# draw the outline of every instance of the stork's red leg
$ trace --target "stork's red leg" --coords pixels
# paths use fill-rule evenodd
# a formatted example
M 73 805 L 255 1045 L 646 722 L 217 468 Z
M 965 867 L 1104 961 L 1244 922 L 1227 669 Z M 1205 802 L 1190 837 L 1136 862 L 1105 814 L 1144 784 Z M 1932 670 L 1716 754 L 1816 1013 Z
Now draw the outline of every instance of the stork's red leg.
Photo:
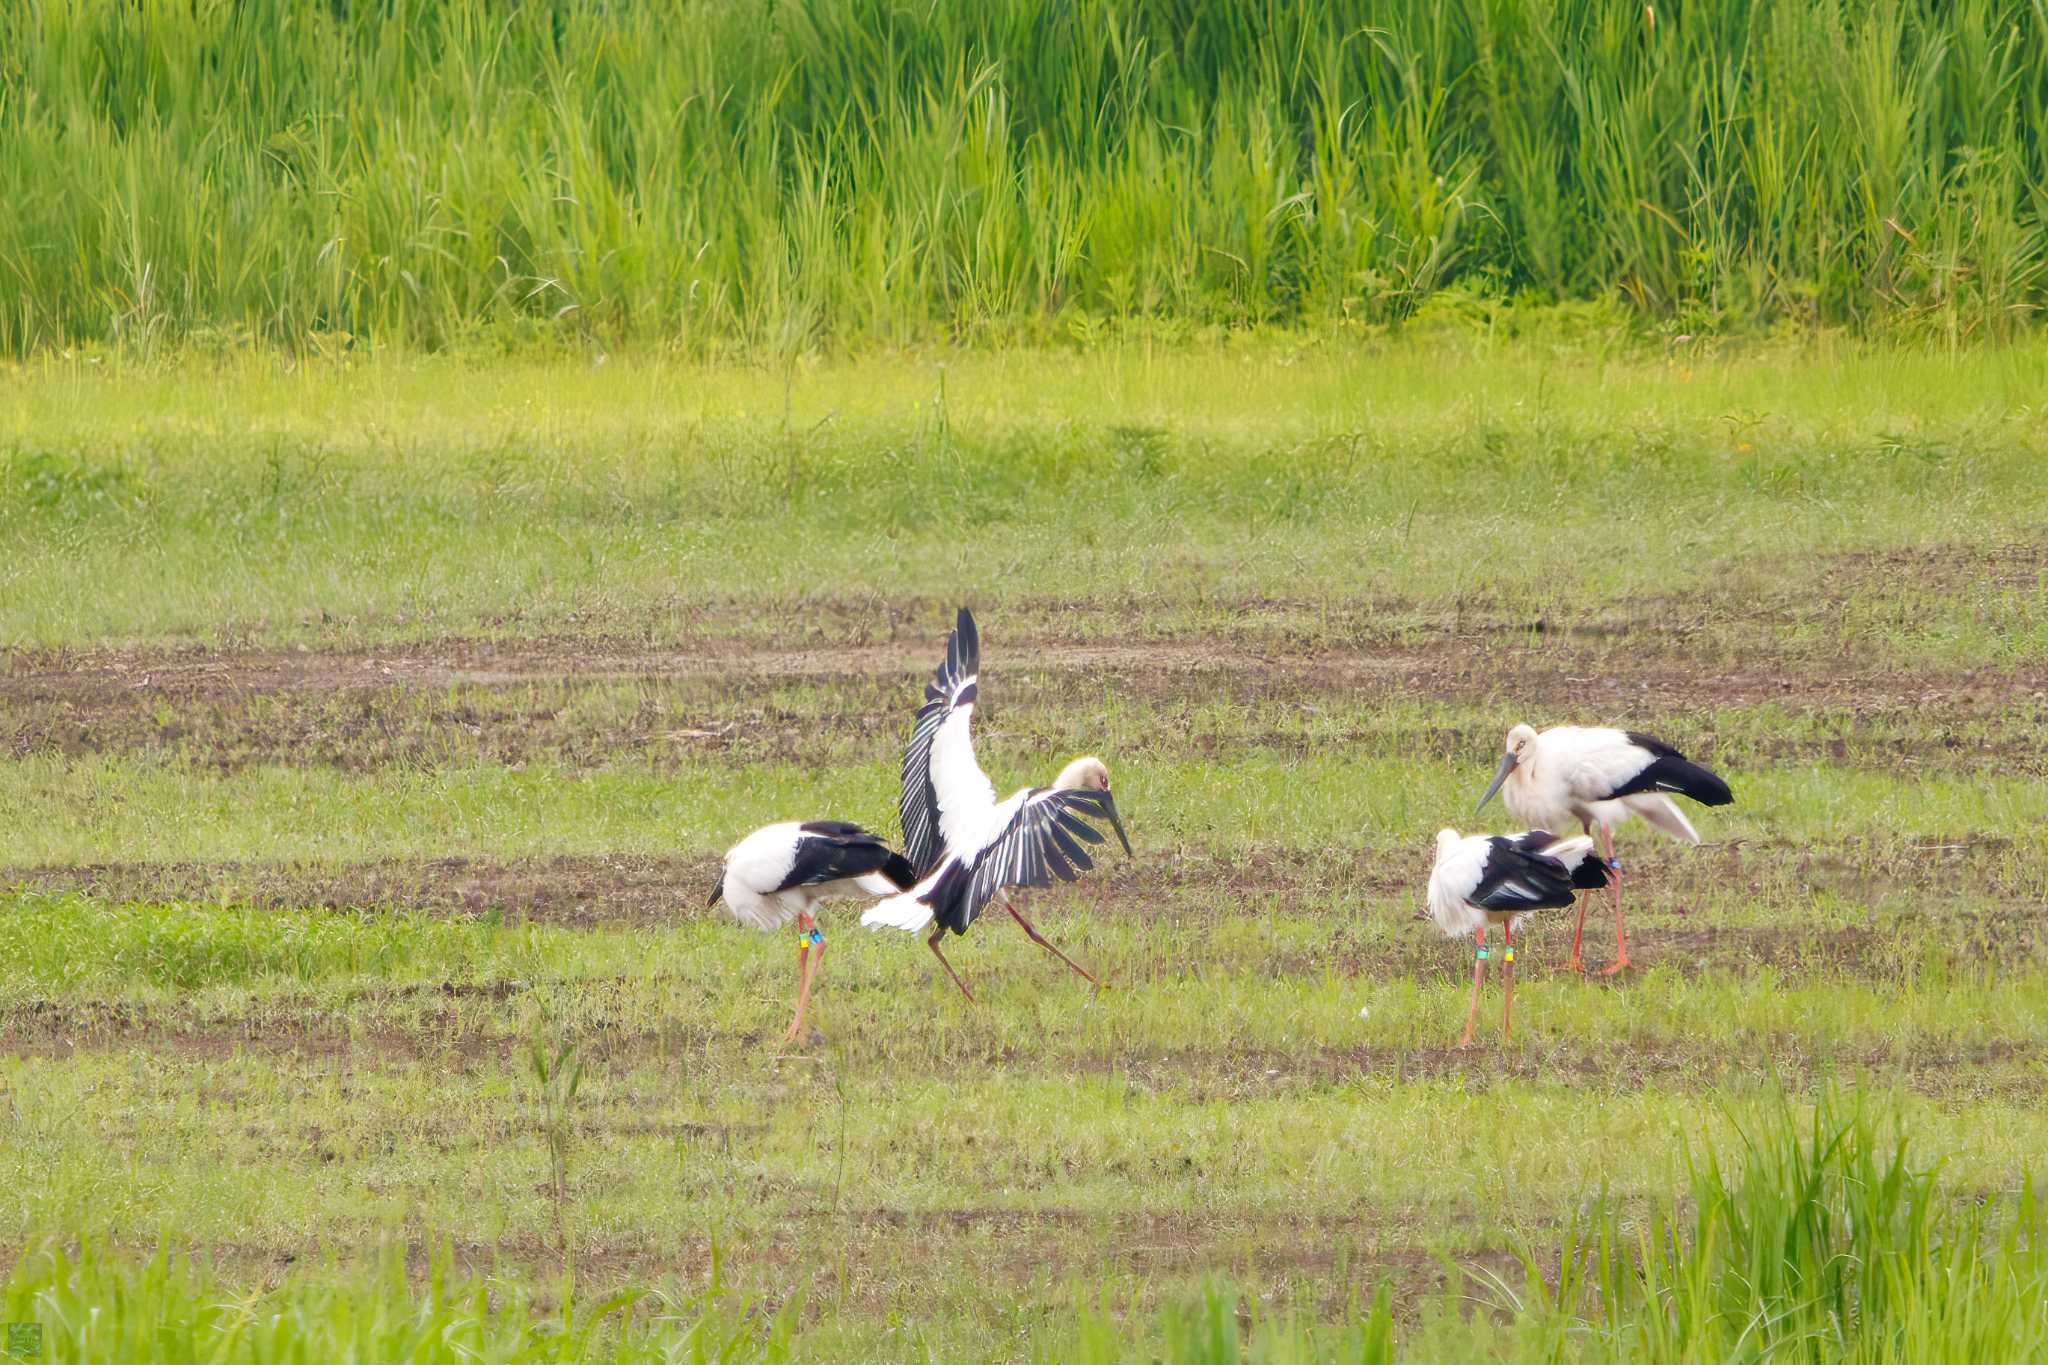
M 939 961 L 953 981 L 971 1003 L 974 999 L 971 992 L 940 949 L 939 942 L 945 931 L 944 926 L 935 923 L 931 934 L 927 940 L 927 946 Z
M 1503 1043 L 1510 1041 L 1513 991 L 1515 952 L 1512 936 L 1512 920 L 1503 923 L 1504 944 L 1502 974 L 1504 986 Z
M 1483 926 L 1476 931 L 1476 948 L 1473 981 L 1463 1035 L 1456 1047 L 1461 1050 L 1470 1048 L 1485 969 L 1487 950 L 1485 944 L 1486 932 Z
M 1006 893 L 1004 900 L 1005 907 L 1033 941 L 1052 953 L 1077 973 L 1088 979 L 1099 991 L 1101 983 L 1096 976 L 1075 962 L 1042 935 L 1033 923 L 1021 913 Z
M 1603 975 L 1610 975 L 1626 969 L 1630 964 L 1627 950 L 1623 920 L 1621 886 L 1621 869 L 1613 857 L 1611 826 L 1602 825 L 1601 829 L 1602 851 L 1608 866 L 1615 922 L 1617 955 L 1615 961 L 1603 970 Z
M 791 1023 L 783 1038 L 786 1043 L 798 1040 L 804 1020 L 811 977 L 811 944 L 809 916 L 805 915 L 799 919 L 800 942 L 798 966 L 799 985 L 795 1010 Z
M 1589 899 L 1593 893 L 1589 891 L 1580 896 L 1575 930 L 1568 967 L 1572 972 L 1583 973 L 1584 967 L 1581 955 L 1581 948 L 1584 920 Z

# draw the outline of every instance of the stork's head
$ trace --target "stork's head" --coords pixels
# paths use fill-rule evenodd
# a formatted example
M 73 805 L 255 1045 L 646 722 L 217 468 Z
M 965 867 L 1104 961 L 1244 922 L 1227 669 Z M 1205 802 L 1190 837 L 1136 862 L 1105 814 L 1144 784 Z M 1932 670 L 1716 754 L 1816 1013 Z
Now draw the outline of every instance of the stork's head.
M 1111 795 L 1111 784 L 1106 765 L 1098 758 L 1091 755 L 1078 758 L 1066 765 L 1055 780 L 1054 788 L 1063 790 L 1100 792 L 1101 796 L 1100 806 L 1103 814 L 1108 818 L 1127 854 L 1131 854 L 1132 849 Z
M 1092 790 L 1106 792 L 1111 790 L 1110 779 L 1105 765 L 1100 759 L 1091 755 L 1077 758 L 1064 767 L 1053 784 L 1055 788 L 1063 790 Z
M 1504 745 L 1505 751 L 1493 779 L 1475 807 L 1475 816 L 1487 803 L 1517 769 L 1532 759 L 1537 740 L 1537 731 L 1525 724 L 1517 724 L 1508 731 Z
M 1506 754 L 1514 756 L 1519 762 L 1527 758 L 1537 740 L 1537 733 L 1534 728 L 1526 724 L 1517 724 L 1508 731 L 1504 747 Z

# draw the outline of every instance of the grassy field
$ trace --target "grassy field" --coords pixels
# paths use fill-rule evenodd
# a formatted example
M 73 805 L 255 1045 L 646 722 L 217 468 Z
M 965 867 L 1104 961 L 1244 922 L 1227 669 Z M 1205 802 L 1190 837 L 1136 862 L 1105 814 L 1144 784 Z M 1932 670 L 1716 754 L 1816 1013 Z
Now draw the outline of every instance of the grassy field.
M 1614 4 L 1596 0 L 1304 0 L 1228 5 L 1001 0 L 894 6 L 867 0 L 581 3 L 35 0 L 0 14 L 0 355 L 75 347 L 228 349 L 249 340 L 318 355 L 365 345 L 602 349 L 630 341 L 708 357 L 939 340 L 1067 341 L 1138 321 L 1177 334 L 1280 323 L 1367 331 L 1484 299 L 1596 300 L 1676 334 L 1816 322 L 1951 338 L 2013 335 L 2044 305 L 2048 20 L 2035 2 Z
M 2042 1350 L 2040 1216 L 2032 1200 L 2048 1033 L 2048 480 L 2048 348 L 1733 347 L 1423 331 L 1394 345 L 1282 338 L 710 368 L 661 359 L 36 360 L 0 383 L 0 1215 L 6 1318 L 42 1322 L 56 1359 L 132 1359 L 143 1342 L 194 1342 L 192 1357 L 495 1359 L 1177 1359 L 1578 1358 L 1977 1359 Z M 719 851 L 765 819 L 830 814 L 894 832 L 895 771 L 911 711 L 958 600 L 975 604 L 985 636 L 982 759 L 1005 789 L 1091 750 L 1111 763 L 1137 855 L 1037 904 L 1045 929 L 1110 983 L 1095 997 L 1013 930 L 986 923 L 953 955 L 982 998 L 963 1002 L 914 940 L 869 937 L 838 911 L 808 1046 L 783 1049 L 793 947 L 703 909 Z M 1433 830 L 1466 823 L 1508 723 L 1607 720 L 1663 734 L 1730 777 L 1738 804 L 1701 815 L 1702 849 L 1626 835 L 1635 971 L 1613 982 L 1567 979 L 1565 920 L 1531 926 L 1508 1047 L 1490 994 L 1478 1051 L 1454 1053 L 1470 954 L 1416 920 Z

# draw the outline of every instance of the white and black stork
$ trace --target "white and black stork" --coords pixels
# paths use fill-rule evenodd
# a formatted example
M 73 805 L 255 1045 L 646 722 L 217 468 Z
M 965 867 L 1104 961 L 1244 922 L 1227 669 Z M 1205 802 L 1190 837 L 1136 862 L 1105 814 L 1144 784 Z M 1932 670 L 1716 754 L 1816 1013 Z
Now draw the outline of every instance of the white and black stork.
M 961 934 L 997 899 L 1030 937 L 1099 988 L 1098 978 L 1054 946 L 1016 906 L 1008 890 L 1071 881 L 1094 864 L 1084 846 L 1104 841 L 1089 819 L 1108 820 L 1128 856 L 1132 850 L 1115 805 L 1106 766 L 1093 755 L 1072 760 L 1049 787 L 1026 788 L 1001 801 L 974 753 L 971 731 L 979 674 L 979 639 L 972 612 L 962 607 L 942 661 L 930 681 L 905 754 L 899 806 L 907 855 L 920 880 L 912 887 L 863 911 L 862 925 L 914 931 L 933 925 L 926 943 L 964 995 L 974 998 L 939 946 L 945 931 Z
M 1636 815 L 1677 838 L 1698 844 L 1700 836 L 1667 793 L 1679 794 L 1706 806 L 1728 805 L 1734 800 L 1727 782 L 1662 741 L 1642 733 L 1606 727 L 1558 726 L 1539 732 L 1521 723 L 1507 733 L 1504 755 L 1474 814 L 1499 790 L 1514 820 L 1534 828 L 1557 829 L 1576 821 L 1589 836 L 1597 829 L 1609 871 L 1617 941 L 1616 959 L 1604 972 L 1618 972 L 1629 965 L 1621 908 L 1621 866 L 1613 857 L 1613 827 Z M 1569 967 L 1583 971 L 1580 952 L 1585 906 L 1581 903 Z
M 723 870 L 706 907 L 723 900 L 738 920 L 762 931 L 773 931 L 795 919 L 799 931 L 798 988 L 795 1012 L 784 1041 L 798 1041 L 804 1027 L 809 993 L 824 955 L 825 942 L 812 911 L 817 904 L 832 897 L 887 896 L 914 885 L 917 879 L 910 862 L 860 825 L 837 821 L 771 823 L 748 835 L 726 853 Z
M 1473 933 L 1476 943 L 1473 983 L 1460 1049 L 1470 1046 L 1489 951 L 1486 935 L 1489 924 L 1502 930 L 1503 1040 L 1510 1038 L 1513 990 L 1514 928 L 1522 917 L 1539 909 L 1570 907 L 1578 891 L 1596 889 L 1607 883 L 1607 869 L 1586 835 L 1562 839 L 1542 829 L 1514 835 L 1461 835 L 1446 828 L 1437 834 L 1435 859 L 1427 888 L 1427 913 L 1449 938 Z

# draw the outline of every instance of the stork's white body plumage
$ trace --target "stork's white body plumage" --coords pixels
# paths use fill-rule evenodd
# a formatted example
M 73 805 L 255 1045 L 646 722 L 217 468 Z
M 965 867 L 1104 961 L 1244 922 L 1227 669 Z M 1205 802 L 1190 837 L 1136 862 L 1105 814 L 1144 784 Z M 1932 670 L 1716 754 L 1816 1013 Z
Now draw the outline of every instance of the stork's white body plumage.
M 1610 871 L 1618 954 L 1608 973 L 1629 965 L 1622 918 L 1619 867 L 1613 856 L 1612 830 L 1635 815 L 1676 837 L 1697 845 L 1700 835 L 1669 795 L 1678 794 L 1704 805 L 1725 805 L 1734 799 L 1725 781 L 1662 741 L 1642 733 L 1607 727 L 1558 726 L 1539 732 L 1524 724 L 1508 731 L 1505 755 L 1479 806 L 1499 791 L 1514 818 L 1536 828 L 1559 829 L 1576 821 L 1587 834 L 1597 833 Z M 1569 965 L 1579 969 L 1584 908 L 1582 904 Z
M 987 804 L 980 808 L 954 809 L 949 822 L 956 833 L 947 838 L 940 862 L 916 885 L 868 908 L 862 914 L 862 924 L 874 929 L 884 927 L 914 932 L 929 926 L 935 917 L 935 905 L 926 897 L 943 867 L 972 863 L 977 854 L 999 840 L 1035 794 L 1031 789 L 1020 790 L 1002 801 L 996 801 L 991 787 Z
M 917 884 L 868 908 L 862 915 L 863 926 L 914 932 L 932 926 L 928 945 L 963 993 L 973 998 L 938 946 L 947 929 L 959 935 L 997 898 L 1031 937 L 1093 983 L 1096 978 L 1045 939 L 1009 898 L 1010 888 L 1048 886 L 1055 880 L 1071 880 L 1094 865 L 1082 846 L 1103 841 L 1088 819 L 1107 819 L 1129 853 L 1105 765 L 1091 755 L 1069 763 L 1050 788 L 1024 788 L 1001 800 L 974 753 L 971 729 L 979 682 L 979 639 L 971 612 L 961 608 L 943 660 L 930 681 L 905 754 L 899 807 L 908 858 L 920 877 Z
M 1574 901 L 1572 874 L 1586 860 L 1599 863 L 1591 837 L 1581 836 L 1560 839 L 1541 829 L 1518 835 L 1459 835 L 1453 830 L 1440 831 L 1427 893 L 1428 914 L 1447 937 L 1461 937 L 1503 920 L 1514 926 L 1535 910 L 1569 905 Z M 1560 888 L 1546 862 L 1563 869 L 1565 877 L 1559 901 Z

